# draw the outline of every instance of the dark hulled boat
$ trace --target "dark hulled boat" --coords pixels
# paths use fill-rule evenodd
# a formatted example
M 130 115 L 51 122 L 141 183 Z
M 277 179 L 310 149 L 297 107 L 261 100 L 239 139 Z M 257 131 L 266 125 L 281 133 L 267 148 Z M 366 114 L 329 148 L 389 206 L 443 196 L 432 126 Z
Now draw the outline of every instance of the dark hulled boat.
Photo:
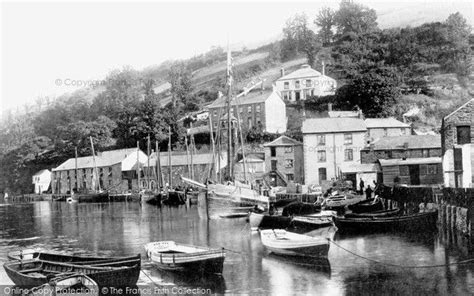
M 66 254 L 43 251 L 42 250 L 26 249 L 28 250 L 13 251 L 8 253 L 8 259 L 13 260 L 30 260 L 32 259 L 49 261 L 53 262 L 70 263 L 76 264 L 77 263 L 98 263 L 124 261 L 138 259 L 140 259 L 140 255 L 131 256 L 125 257 L 111 257 L 89 256 L 83 256 Z
M 365 213 L 348 213 L 343 216 L 346 218 L 363 218 L 382 217 L 390 217 L 395 216 L 400 214 L 401 210 L 402 209 L 397 208 L 396 209 L 386 210 L 377 211 Z
M 82 193 L 78 193 L 74 194 L 70 197 L 72 201 L 76 201 L 82 203 L 92 203 L 109 202 L 110 200 L 108 191 L 105 191 L 101 192 Z
M 289 227 L 293 218 L 279 215 L 272 215 L 260 213 L 251 212 L 249 216 L 249 223 L 252 230 L 261 229 L 285 229 Z
M 438 213 L 435 209 L 435 211 L 426 212 L 400 216 L 386 217 L 365 217 L 357 218 L 335 217 L 335 223 L 340 232 L 351 232 L 349 231 L 361 232 L 396 231 L 413 232 L 431 230 L 435 229 L 437 220 Z
M 361 201 L 355 204 L 349 205 L 348 208 L 350 210 L 354 213 L 365 213 L 383 210 L 383 206 L 382 201 L 378 198 L 371 198 L 373 199 L 369 199 Z
M 10 278 L 17 286 L 30 288 L 40 286 L 49 282 L 50 279 L 62 274 L 78 273 L 87 275 L 100 286 L 111 287 L 126 287 L 135 285 L 139 276 L 141 265 L 141 260 L 139 259 L 121 261 L 110 263 L 102 263 L 91 265 L 81 265 L 46 261 L 42 260 L 36 260 L 16 261 L 8 262 L 3 265 L 6 272 Z

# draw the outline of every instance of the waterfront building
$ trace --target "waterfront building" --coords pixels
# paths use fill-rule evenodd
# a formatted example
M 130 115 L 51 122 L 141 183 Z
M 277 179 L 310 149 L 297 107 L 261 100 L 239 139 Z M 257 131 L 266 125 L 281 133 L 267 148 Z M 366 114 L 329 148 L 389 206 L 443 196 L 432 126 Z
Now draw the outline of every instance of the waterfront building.
M 51 183 L 51 173 L 48 169 L 44 169 L 39 171 L 32 176 L 32 182 L 34 185 L 34 193 L 39 194 L 40 194 L 48 190 Z
M 317 71 L 313 69 L 308 65 L 302 65 L 301 68 L 285 76 L 285 70 L 281 68 L 281 77 L 275 81 L 276 89 L 281 95 L 284 101 L 293 102 L 297 102 L 301 100 L 305 100 L 310 97 L 315 96 L 321 96 L 334 95 L 337 85 L 336 80 L 325 75 L 324 65 L 323 68 L 323 73 Z
M 137 182 L 138 178 L 136 171 L 137 165 L 137 159 L 142 167 L 147 163 L 147 157 L 145 153 L 135 148 L 124 149 L 100 152 L 95 156 L 95 164 L 92 156 L 71 158 L 61 164 L 52 170 L 52 194 L 67 194 L 73 191 L 86 190 L 92 190 L 96 187 L 95 180 L 98 180 L 101 189 L 106 189 L 112 192 L 121 193 L 125 193 L 131 190 L 137 190 L 138 186 Z M 76 162 L 77 164 L 77 177 L 76 174 Z M 144 176 L 141 170 L 142 178 Z M 97 172 L 94 171 L 96 166 Z M 94 177 L 95 173 L 98 176 Z
M 443 118 L 441 132 L 441 140 L 443 164 L 444 185 L 447 187 L 460 187 L 469 188 L 474 186 L 474 99 L 472 99 L 467 102 L 451 113 Z
M 390 136 L 400 136 L 411 135 L 411 126 L 392 117 L 387 118 L 369 118 L 365 119 L 365 123 L 367 127 L 368 137 L 368 141 L 373 141 L 379 138 Z
M 265 169 L 265 161 L 264 156 L 260 156 L 256 154 L 251 154 L 245 157 L 245 167 L 246 173 L 244 175 L 244 158 L 240 159 L 234 166 L 234 175 L 235 179 L 241 181 L 245 181 L 245 177 L 253 182 L 262 180 L 266 172 Z
M 365 145 L 367 129 L 364 120 L 359 118 L 313 118 L 304 120 L 302 128 L 304 149 L 304 179 L 306 184 L 318 184 L 344 177 L 356 182 L 358 166 L 360 165 L 360 151 Z M 363 168 L 364 172 L 368 168 Z
M 279 138 L 269 143 L 264 144 L 265 150 L 265 170 L 269 175 L 273 187 L 274 186 L 284 186 L 289 182 L 293 182 L 303 184 L 304 182 L 304 168 L 303 143 L 286 136 L 280 136 Z
M 254 127 L 259 128 L 266 132 L 273 133 L 285 133 L 287 123 L 286 110 L 286 106 L 278 92 L 274 90 L 265 90 L 264 88 L 252 91 L 245 95 L 233 100 L 231 106 L 231 115 L 236 119 L 240 119 L 241 126 L 243 130 L 248 130 Z M 211 105 L 207 106 L 213 127 L 213 130 L 216 131 L 221 118 L 227 114 L 227 97 L 224 96 L 214 101 Z

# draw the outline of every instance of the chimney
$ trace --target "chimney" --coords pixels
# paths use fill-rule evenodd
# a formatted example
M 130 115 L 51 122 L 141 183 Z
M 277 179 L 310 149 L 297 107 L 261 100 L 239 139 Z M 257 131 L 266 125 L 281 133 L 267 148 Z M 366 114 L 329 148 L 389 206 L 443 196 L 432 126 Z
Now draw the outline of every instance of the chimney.
M 328 103 L 328 112 L 331 112 L 332 110 L 332 103 Z
M 285 69 L 283 68 L 280 69 L 281 77 L 285 76 Z
M 322 75 L 325 76 L 325 64 L 323 60 L 322 63 Z

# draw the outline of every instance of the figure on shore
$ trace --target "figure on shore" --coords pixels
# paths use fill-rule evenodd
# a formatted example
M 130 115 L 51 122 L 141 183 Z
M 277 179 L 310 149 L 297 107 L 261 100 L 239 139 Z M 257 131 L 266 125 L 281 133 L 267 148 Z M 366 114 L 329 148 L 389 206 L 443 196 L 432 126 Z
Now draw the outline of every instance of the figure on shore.
M 363 194 L 364 190 L 364 186 L 365 184 L 363 180 L 361 178 L 360 180 L 360 184 L 359 182 L 360 190 L 360 194 Z
M 372 193 L 373 191 L 370 186 L 371 185 L 368 185 L 366 190 L 365 191 L 366 195 L 366 199 L 370 199 L 372 197 Z

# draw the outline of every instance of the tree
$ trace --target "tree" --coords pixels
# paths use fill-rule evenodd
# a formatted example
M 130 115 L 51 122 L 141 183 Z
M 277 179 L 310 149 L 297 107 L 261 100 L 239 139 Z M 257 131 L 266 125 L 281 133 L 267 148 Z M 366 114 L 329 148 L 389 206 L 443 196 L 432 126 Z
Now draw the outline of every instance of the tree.
M 377 24 L 377 18 L 376 11 L 365 6 L 360 4 L 355 3 L 353 0 L 342 0 L 340 4 L 339 10 L 335 13 L 334 18 L 336 25 L 338 35 L 341 37 L 346 34 L 353 33 L 357 34 L 366 33 L 374 31 L 378 29 Z
M 333 32 L 333 28 L 335 25 L 335 13 L 332 9 L 328 7 L 323 7 L 319 12 L 314 21 L 314 24 L 320 28 L 318 34 L 319 37 L 322 41 L 323 46 L 327 46 L 332 43 L 334 34 Z
M 470 33 L 472 28 L 467 22 L 465 18 L 458 12 L 457 13 L 451 14 L 446 21 L 447 31 L 448 48 L 445 51 L 444 55 L 447 61 L 446 66 L 451 70 L 461 76 L 467 76 L 470 74 L 471 62 L 471 48 L 469 42 Z
M 184 63 L 180 62 L 173 64 L 168 75 L 168 80 L 171 84 L 172 104 L 173 108 L 178 108 L 178 103 L 185 105 L 188 101 L 192 99 L 192 90 L 193 90 L 191 78 L 191 74 Z

